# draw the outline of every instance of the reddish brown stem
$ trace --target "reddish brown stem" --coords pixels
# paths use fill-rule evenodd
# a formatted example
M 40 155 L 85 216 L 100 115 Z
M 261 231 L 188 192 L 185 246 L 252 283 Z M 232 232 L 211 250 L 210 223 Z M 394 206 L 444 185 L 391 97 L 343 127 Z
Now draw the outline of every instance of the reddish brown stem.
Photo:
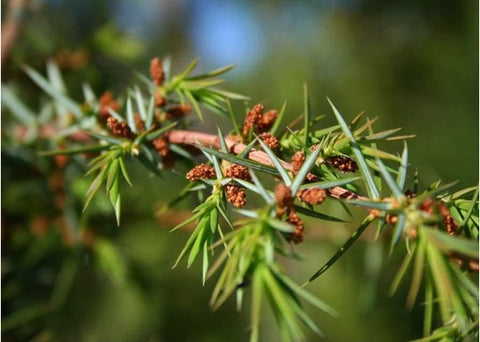
M 171 143 L 195 146 L 200 145 L 210 147 L 216 149 L 220 149 L 220 138 L 216 135 L 191 131 L 178 130 L 174 130 L 168 133 L 168 138 Z M 334 187 L 328 190 L 331 197 L 339 199 L 355 199 L 366 200 L 369 199 L 346 189 L 339 187 Z M 271 159 L 265 152 L 253 149 L 248 154 L 248 159 L 267 165 L 274 165 Z M 237 142 L 229 138 L 225 138 L 225 142 L 229 151 L 234 154 L 239 154 L 245 150 L 246 146 L 245 144 Z M 293 169 L 291 164 L 282 160 L 279 160 L 284 168 L 290 171 Z

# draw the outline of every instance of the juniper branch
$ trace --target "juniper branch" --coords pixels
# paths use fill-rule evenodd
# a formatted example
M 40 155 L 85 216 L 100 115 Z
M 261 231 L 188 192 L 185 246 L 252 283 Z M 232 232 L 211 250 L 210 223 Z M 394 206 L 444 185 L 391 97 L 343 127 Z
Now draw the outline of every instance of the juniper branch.
M 173 130 L 168 133 L 167 139 L 170 143 L 194 146 L 199 146 L 199 145 L 213 148 L 221 150 L 220 139 L 218 135 L 211 134 L 193 131 L 179 130 Z M 367 200 L 368 198 L 359 195 L 349 190 L 339 187 L 334 187 L 328 190 L 331 197 L 339 199 L 346 199 Z M 253 149 L 247 155 L 248 159 L 261 163 L 265 165 L 273 166 L 274 164 L 270 158 L 265 152 Z M 247 146 L 243 144 L 226 137 L 225 142 L 230 153 L 239 154 L 244 151 Z M 283 167 L 291 172 L 293 169 L 292 165 L 286 161 L 280 160 Z
M 173 228 L 185 227 L 195 221 L 196 225 L 177 261 L 188 255 L 188 267 L 199 257 L 203 256 L 203 282 L 219 268 L 223 267 L 212 297 L 212 305 L 216 308 L 235 292 L 240 304 L 244 287 L 253 279 L 254 284 L 252 323 L 254 327 L 251 341 L 257 342 L 261 296 L 267 296 L 270 300 L 284 340 L 300 340 L 302 335 L 298 324 L 301 320 L 314 331 L 320 332 L 299 305 L 297 295 L 323 310 L 331 312 L 325 305 L 293 282 L 278 268 L 277 253 L 289 256 L 290 250 L 285 242 L 298 243 L 303 240 L 303 223 L 296 212 L 323 219 L 333 219 L 324 214 L 293 204 L 295 197 L 312 206 L 324 202 L 326 189 L 331 198 L 347 200 L 347 204 L 362 207 L 368 211 L 368 215 L 354 234 L 316 274 L 311 280 L 334 264 L 358 238 L 370 222 L 379 219 L 378 235 L 386 228 L 393 228 L 392 249 L 403 236 L 407 246 L 414 245 L 395 281 L 396 289 L 412 258 L 414 279 L 410 288 L 414 302 L 423 278 L 432 285 L 425 298 L 437 296 L 443 324 L 432 336 L 459 335 L 470 334 L 469 322 L 478 320 L 478 288 L 468 274 L 478 270 L 478 187 L 471 201 L 460 198 L 467 190 L 450 195 L 446 191 L 452 184 L 441 185 L 438 181 L 422 193 L 418 193 L 416 180 L 413 192 L 405 189 L 408 155 L 406 144 L 401 157 L 376 148 L 375 141 L 405 139 L 411 136 L 392 136 L 398 129 L 374 133 L 371 120 L 359 127 L 360 114 L 349 124 L 332 104 L 339 125 L 312 131 L 308 94 L 305 103 L 304 128 L 296 131 L 287 130 L 280 144 L 273 134 L 283 114 L 273 110 L 265 113 L 262 104 L 255 105 L 246 115 L 242 130 L 233 122 L 243 143 L 231 137 L 188 130 L 172 130 L 194 107 L 200 120 L 204 119 L 197 103 L 224 115 L 225 96 L 231 99 L 247 99 L 242 96 L 210 87 L 219 83 L 211 78 L 228 71 L 229 67 L 195 77 L 189 77 L 196 60 L 181 74 L 170 79 L 165 78 L 164 66 L 158 58 L 151 62 L 151 80 L 146 80 L 151 96 L 146 102 L 138 89 L 135 95 L 139 114 L 134 113 L 130 94 L 126 101 L 126 113 L 124 117 L 115 111 L 121 107 L 107 92 L 98 101 L 86 92 L 86 105 L 79 106 L 55 86 L 56 82 L 47 79 L 31 69 L 26 69 L 29 76 L 60 105 L 75 113 L 76 127 L 83 129 L 68 137 L 70 141 L 85 142 L 85 132 L 94 139 L 101 140 L 101 144 L 43 153 L 50 155 L 104 151 L 90 163 L 88 174 L 96 172 L 97 176 L 89 187 L 87 205 L 103 182 L 118 219 L 120 214 L 120 198 L 118 183 L 121 174 L 131 184 L 122 159 L 129 156 L 138 158 L 149 170 L 157 174 L 167 170 L 174 154 L 190 158 L 178 145 L 201 148 L 210 163 L 197 165 L 186 176 L 192 182 L 202 181 L 195 190 L 202 197 L 203 190 L 212 187 L 211 195 L 193 210 L 194 215 Z M 265 199 L 266 207 L 239 211 L 246 219 L 231 223 L 228 217 L 226 201 L 239 208 L 245 204 L 245 188 L 257 192 Z M 283 182 L 276 187 L 274 193 L 267 191 L 255 176 L 257 170 L 282 178 Z M 345 184 L 364 178 L 369 197 L 361 196 Z M 14 101 L 5 101 L 15 110 L 24 111 L 21 122 L 35 122 L 34 116 Z M 222 172 L 221 160 L 240 164 L 249 179 L 230 168 Z M 427 300 L 425 334 L 430 334 L 433 300 Z M 209 270 L 210 251 L 221 245 L 226 248 Z M 285 152 L 293 154 L 291 163 L 278 158 L 274 151 L 280 145 Z M 360 171 L 362 177 L 338 178 L 333 167 L 343 173 Z M 224 235 L 219 220 L 221 216 L 231 229 L 236 225 L 243 227 Z M 379 194 L 382 182 L 393 195 L 383 197 Z M 323 190 L 314 197 L 303 196 L 302 191 Z M 53 123 L 45 123 L 44 128 L 65 121 L 52 115 Z M 318 178 L 311 170 L 324 179 L 319 183 L 300 184 Z M 400 164 L 399 169 L 383 163 L 382 159 Z M 89 120 L 96 111 L 100 120 Z M 252 148 L 257 141 L 263 150 Z M 316 163 L 320 155 L 325 165 Z M 55 74 L 53 78 L 61 82 L 60 76 Z

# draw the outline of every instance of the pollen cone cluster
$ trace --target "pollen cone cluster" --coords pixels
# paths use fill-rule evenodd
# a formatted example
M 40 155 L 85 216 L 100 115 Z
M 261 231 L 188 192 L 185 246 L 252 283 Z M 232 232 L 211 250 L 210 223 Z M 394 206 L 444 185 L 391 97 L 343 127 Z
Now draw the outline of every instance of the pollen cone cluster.
M 444 203 L 435 201 L 431 198 L 427 198 L 420 205 L 419 209 L 426 212 L 431 215 L 435 214 L 436 211 L 442 216 L 444 225 L 446 230 L 449 235 L 454 235 L 459 228 L 459 224 L 455 221 L 448 208 Z
M 305 189 L 298 191 L 297 196 L 301 201 L 309 204 L 314 205 L 321 204 L 326 198 L 326 190 L 319 188 L 307 188 L 309 189 Z
M 351 172 L 355 172 L 358 170 L 358 166 L 356 162 L 352 159 L 346 156 L 335 156 L 327 159 L 326 161 L 331 165 L 339 170 L 343 173 Z
M 192 182 L 197 181 L 201 179 L 211 179 L 215 178 L 216 175 L 215 170 L 212 166 L 204 164 L 199 164 L 192 169 L 186 174 L 186 178 L 190 181 Z
M 230 183 L 225 186 L 225 192 L 227 199 L 228 202 L 232 204 L 236 207 L 238 208 L 242 208 L 246 203 L 246 193 L 245 188 L 242 187 L 236 184 Z
M 107 125 L 109 129 L 110 129 L 113 135 L 126 138 L 130 138 L 134 137 L 134 135 L 126 122 L 123 121 L 121 122 L 115 118 L 111 116 L 107 118 Z
M 228 202 L 239 208 L 243 207 L 246 203 L 246 193 L 245 188 L 233 182 L 231 182 L 225 186 L 225 191 L 226 197 Z M 251 176 L 248 170 L 248 168 L 237 164 L 232 164 L 226 171 L 227 177 L 235 178 L 251 182 Z
M 293 199 L 291 191 L 289 187 L 282 183 L 277 185 L 275 189 L 276 209 L 277 217 L 282 217 L 286 212 L 287 218 L 287 222 L 291 224 L 295 227 L 292 233 L 288 234 L 287 239 L 295 243 L 299 243 L 303 241 L 303 237 L 304 225 L 302 221 L 298 216 L 293 206 Z
M 242 127 L 242 134 L 243 138 L 247 138 L 251 130 L 258 134 L 267 132 L 272 128 L 277 118 L 278 114 L 276 110 L 271 110 L 265 113 L 264 112 L 264 106 L 261 104 L 257 104 L 248 112 L 245 118 L 244 123 Z

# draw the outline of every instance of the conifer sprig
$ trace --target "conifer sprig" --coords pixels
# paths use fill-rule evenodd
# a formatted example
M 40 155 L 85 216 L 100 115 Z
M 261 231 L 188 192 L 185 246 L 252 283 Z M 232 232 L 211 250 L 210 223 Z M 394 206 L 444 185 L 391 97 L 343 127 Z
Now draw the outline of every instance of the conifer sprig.
M 207 199 L 193 209 L 191 217 L 176 226 L 173 231 L 193 222 L 195 227 L 175 263 L 176 267 L 185 257 L 189 268 L 201 255 L 203 260 L 202 275 L 203 284 L 218 273 L 210 304 L 216 309 L 235 293 L 240 309 L 244 291 L 251 291 L 251 342 L 260 340 L 260 325 L 264 302 L 269 303 L 284 341 L 299 341 L 303 338 L 302 324 L 320 335 L 320 329 L 304 312 L 303 301 L 333 315 L 335 311 L 290 279 L 279 262 L 279 256 L 292 257 L 294 245 L 308 238 L 302 217 L 341 223 L 349 219 L 322 210 L 322 202 L 335 201 L 345 208 L 359 208 L 367 214 L 352 235 L 307 281 L 314 281 L 335 264 L 375 221 L 378 225 L 377 236 L 389 238 L 391 252 L 405 244 L 405 259 L 392 283 L 391 294 L 395 292 L 411 269 L 407 307 L 424 302 L 424 341 L 449 340 L 453 341 L 472 340 L 478 337 L 478 285 L 473 275 L 478 271 L 478 233 L 479 227 L 478 186 L 451 192 L 453 185 L 436 182 L 424 191 L 419 191 L 417 171 L 410 191 L 408 151 L 406 141 L 400 155 L 384 149 L 384 142 L 410 139 L 414 135 L 398 135 L 398 128 L 375 132 L 374 125 L 377 119 L 365 118 L 362 112 L 349 122 L 328 99 L 338 125 L 316 128 L 323 117 L 315 117 L 306 85 L 304 95 L 303 128 L 282 127 L 287 110 L 286 102 L 279 111 L 257 104 L 248 109 L 242 124 L 230 104 L 231 100 L 248 100 L 248 97 L 215 88 L 222 83 L 217 77 L 231 70 L 231 66 L 196 76 L 191 75 L 198 62 L 194 61 L 181 73 L 171 76 L 170 64 L 156 57 L 150 64 L 150 78 L 139 75 L 144 84 L 131 87 L 122 98 L 115 98 L 109 91 L 97 97 L 88 85 L 83 86 L 84 103 L 80 104 L 70 99 L 57 65 L 48 63 L 46 77 L 26 66 L 24 71 L 52 100 L 38 115 L 19 100 L 12 90 L 4 87 L 2 103 L 22 125 L 29 127 L 25 142 L 43 139 L 41 127 L 53 127 L 55 132 L 51 139 L 62 143 L 62 148 L 38 152 L 44 156 L 70 155 L 81 161 L 95 155 L 87 166 L 86 176 L 96 174 L 89 186 L 84 210 L 95 201 L 95 195 L 103 184 L 120 225 L 122 180 L 133 186 L 127 171 L 129 162 L 140 161 L 149 172 L 159 175 L 169 171 L 175 163 L 196 164 L 185 176 L 189 183 L 174 204 L 190 194 Z M 232 118 L 232 131 L 225 135 L 218 129 L 216 135 L 189 130 L 189 114 L 194 110 L 202 122 L 205 118 L 202 107 Z M 274 184 L 262 181 L 263 177 L 274 177 Z M 442 325 L 435 325 L 437 315 Z M 418 299 L 423 288 L 424 299 Z

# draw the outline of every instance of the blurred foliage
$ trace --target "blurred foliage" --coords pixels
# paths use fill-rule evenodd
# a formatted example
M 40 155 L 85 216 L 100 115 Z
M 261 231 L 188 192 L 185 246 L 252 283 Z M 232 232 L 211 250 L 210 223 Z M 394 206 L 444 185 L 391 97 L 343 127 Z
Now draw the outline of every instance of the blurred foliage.
M 131 70 L 144 70 L 153 56 L 171 55 L 179 68 L 196 56 L 201 56 L 200 69 L 235 63 L 240 65 L 229 77 L 230 84 L 240 93 L 255 94 L 254 103 L 262 101 L 269 107 L 279 107 L 287 99 L 290 114 L 302 112 L 301 84 L 308 83 L 315 116 L 329 111 L 326 95 L 342 106 L 342 112 L 353 117 L 360 105 L 370 117 L 380 116 L 380 128 L 402 126 L 406 134 L 418 134 L 410 143 L 410 163 L 422 170 L 424 186 L 439 178 L 449 181 L 460 179 L 459 187 L 478 183 L 478 1 L 425 1 L 246 1 L 242 2 L 211 0 L 196 4 L 186 1 L 89 1 L 30 0 L 20 18 L 21 31 L 2 68 L 2 84 L 15 91 L 30 108 L 41 108 L 47 101 L 20 68 L 25 64 L 42 71 L 47 60 L 55 60 L 65 76 L 65 82 L 72 95 L 82 94 L 82 84 L 87 81 L 98 95 L 107 89 L 119 94 L 135 76 Z M 172 223 L 153 220 L 155 210 L 183 184 L 181 177 L 148 178 L 125 193 L 122 229 L 117 229 L 110 216 L 108 198 L 100 196 L 85 217 L 79 217 L 88 183 L 80 175 L 86 161 L 80 156 L 65 161 L 42 158 L 34 151 L 57 148 L 43 134 L 25 144 L 25 129 L 4 109 L 2 119 L 2 334 L 4 341 L 225 341 L 247 340 L 249 320 L 235 311 L 233 301 L 212 314 L 207 305 L 212 288 L 201 288 L 201 273 L 170 269 L 186 237 L 167 233 Z M 315 321 L 323 322 L 325 341 L 402 341 L 422 335 L 423 308 L 417 306 L 409 316 L 403 304 L 408 288 L 399 288 L 403 295 L 388 297 L 388 289 L 404 252 L 395 252 L 391 258 L 380 258 L 389 248 L 380 244 L 374 248 L 358 245 L 309 289 L 343 314 L 337 319 L 319 312 L 309 312 Z M 287 263 L 299 281 L 336 251 L 331 241 L 340 245 L 350 233 L 352 226 L 311 225 L 311 240 L 300 247 L 298 252 L 316 256 L 312 263 Z M 204 116 L 207 125 L 227 123 L 208 114 Z M 265 340 L 279 339 L 274 329 L 265 329 Z M 135 166 L 126 165 L 132 178 L 142 174 Z M 2 25 L 6 21 L 8 1 L 2 1 Z M 235 112 L 242 113 L 244 105 L 235 105 Z M 316 235 L 328 242 L 314 240 Z

